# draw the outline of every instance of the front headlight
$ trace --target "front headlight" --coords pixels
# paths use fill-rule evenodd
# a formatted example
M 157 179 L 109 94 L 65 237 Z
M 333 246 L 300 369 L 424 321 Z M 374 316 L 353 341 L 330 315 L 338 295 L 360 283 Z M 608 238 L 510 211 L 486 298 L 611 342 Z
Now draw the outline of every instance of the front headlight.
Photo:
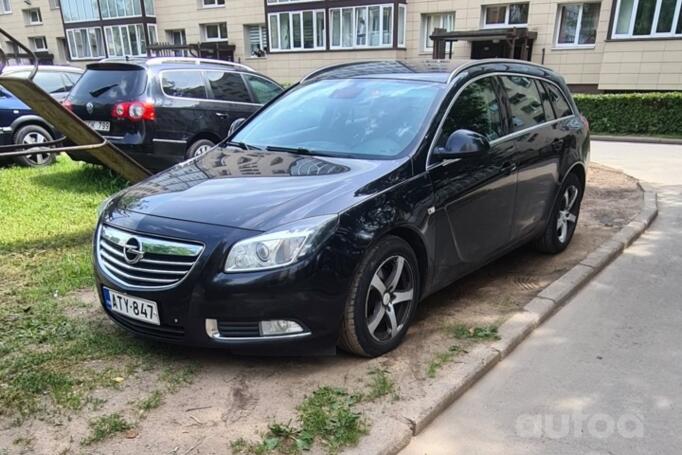
M 230 250 L 224 268 L 224 272 L 241 272 L 272 269 L 289 265 L 315 251 L 317 247 L 329 237 L 336 227 L 338 219 L 338 215 L 324 215 L 301 220 L 278 228 L 274 231 L 237 242 Z

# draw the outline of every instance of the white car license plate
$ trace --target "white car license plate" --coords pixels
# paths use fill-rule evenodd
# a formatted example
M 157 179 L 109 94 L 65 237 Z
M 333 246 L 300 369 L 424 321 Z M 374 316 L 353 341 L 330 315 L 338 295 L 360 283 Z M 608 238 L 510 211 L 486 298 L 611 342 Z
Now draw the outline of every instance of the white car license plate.
M 105 303 L 110 310 L 128 317 L 156 325 L 160 325 L 159 315 L 156 302 L 131 296 L 114 291 L 106 287 L 103 287 L 103 292 Z
M 106 121 L 95 121 L 89 120 L 84 122 L 93 129 L 97 131 L 108 132 L 110 131 L 110 122 Z

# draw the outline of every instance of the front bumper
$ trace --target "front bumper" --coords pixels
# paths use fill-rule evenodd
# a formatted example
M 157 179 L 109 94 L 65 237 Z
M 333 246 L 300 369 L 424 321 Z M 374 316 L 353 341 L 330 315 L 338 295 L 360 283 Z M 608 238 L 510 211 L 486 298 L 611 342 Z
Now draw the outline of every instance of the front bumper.
M 160 341 L 192 346 L 223 348 L 235 353 L 254 355 L 326 355 L 334 353 L 343 311 L 351 278 L 338 271 L 345 268 L 336 263 L 340 255 L 331 244 L 309 259 L 283 269 L 270 271 L 227 274 L 221 271 L 229 246 L 241 238 L 253 235 L 252 231 L 239 230 L 166 219 L 161 223 L 155 217 L 130 214 L 115 219 L 116 228 L 181 240 L 196 241 L 199 237 L 206 247 L 187 277 L 172 289 L 158 290 L 134 289 L 119 282 L 104 270 L 98 262 L 96 248 L 94 260 L 99 298 L 108 316 L 121 327 L 138 335 Z M 157 302 L 160 322 L 159 326 L 135 320 L 114 312 L 104 303 L 103 286 L 133 296 Z M 254 329 L 261 320 L 291 320 L 303 326 L 304 334 L 261 336 Z M 223 331 L 217 333 L 211 320 L 221 324 Z M 238 327 L 233 332 L 230 327 Z

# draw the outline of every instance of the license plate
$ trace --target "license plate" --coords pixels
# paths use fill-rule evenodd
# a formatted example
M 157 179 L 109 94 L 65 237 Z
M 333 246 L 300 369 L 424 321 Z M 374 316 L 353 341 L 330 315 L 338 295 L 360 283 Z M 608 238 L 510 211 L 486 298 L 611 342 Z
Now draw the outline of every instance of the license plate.
M 90 121 L 85 121 L 86 124 L 93 129 L 97 131 L 108 132 L 110 131 L 110 122 L 106 121 L 92 121 L 88 120 Z
M 134 319 L 153 324 L 160 325 L 158 311 L 156 302 L 131 296 L 103 287 L 103 293 L 106 306 L 112 311 Z

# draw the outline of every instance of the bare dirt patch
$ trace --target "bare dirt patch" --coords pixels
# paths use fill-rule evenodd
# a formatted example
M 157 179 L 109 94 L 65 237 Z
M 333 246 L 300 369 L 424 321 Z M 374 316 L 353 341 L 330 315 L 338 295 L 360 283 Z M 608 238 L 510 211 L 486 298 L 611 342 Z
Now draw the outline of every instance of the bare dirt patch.
M 569 249 L 559 256 L 542 255 L 523 247 L 422 302 L 415 321 L 401 347 L 382 358 L 367 360 L 343 354 L 327 358 L 243 358 L 216 351 L 174 348 L 167 363 L 168 371 L 178 371 L 193 365 L 197 370 L 190 385 L 181 380 L 174 388 L 159 379 L 159 372 L 142 370 L 122 380 L 119 388 L 97 390 L 93 396 L 92 405 L 76 413 L 30 419 L 18 425 L 0 421 L 0 453 L 29 453 L 33 454 L 84 453 L 226 454 L 230 452 L 230 443 L 241 437 L 258 440 L 272 421 L 296 423 L 296 408 L 309 393 L 323 385 L 343 387 L 350 392 L 366 392 L 371 380 L 370 371 L 377 368 L 385 369 L 395 383 L 395 394 L 357 405 L 368 426 L 386 416 L 398 414 L 424 395 L 424 389 L 439 371 L 433 367 L 434 361 L 457 362 L 458 355 L 477 343 L 491 342 L 489 338 L 477 339 L 462 328 L 487 328 L 499 325 L 546 286 L 585 257 L 637 214 L 643 198 L 634 180 L 619 172 L 592 164 L 577 232 Z M 88 423 L 92 418 L 118 413 L 136 428 L 87 447 L 80 445 L 89 434 Z M 88 307 L 76 306 L 71 317 L 104 320 L 92 291 L 78 292 L 78 302 L 90 302 Z M 163 397 L 152 409 L 141 410 L 139 404 L 157 391 L 162 389 Z M 312 453 L 324 452 L 324 448 L 315 446 Z M 149 349 L 161 349 L 158 345 L 149 344 Z

